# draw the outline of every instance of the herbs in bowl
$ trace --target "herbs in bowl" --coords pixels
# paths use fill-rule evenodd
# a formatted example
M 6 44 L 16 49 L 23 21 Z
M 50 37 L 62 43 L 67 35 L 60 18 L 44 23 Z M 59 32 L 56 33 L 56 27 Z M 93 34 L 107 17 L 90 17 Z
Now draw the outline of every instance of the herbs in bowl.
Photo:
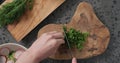
M 81 49 L 85 46 L 83 46 L 86 41 L 86 40 L 89 35 L 89 33 L 87 32 L 82 32 L 73 28 L 67 29 L 67 27 L 65 26 L 63 26 L 63 29 L 67 38 L 66 40 L 65 38 L 65 41 L 68 40 L 71 48 L 75 47 L 76 48 L 79 50 L 83 50 Z
M 6 44 L 0 45 L 0 63 L 15 63 L 18 58 L 19 60 L 19 56 L 20 57 L 22 53 L 25 53 L 23 52 L 27 49 L 26 48 L 20 45 L 12 43 L 8 43 Z

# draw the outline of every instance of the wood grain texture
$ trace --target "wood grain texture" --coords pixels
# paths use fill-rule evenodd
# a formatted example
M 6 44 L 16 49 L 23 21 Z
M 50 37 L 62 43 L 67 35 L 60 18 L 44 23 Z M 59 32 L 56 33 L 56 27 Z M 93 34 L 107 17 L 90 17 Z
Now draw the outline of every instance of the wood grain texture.
M 9 31 L 17 41 L 20 41 L 22 39 L 31 31 L 40 23 L 52 12 L 66 0 L 34 0 L 34 6 L 32 10 L 31 11 L 27 11 L 21 18 L 19 21 L 19 22 L 11 24 L 12 25 L 8 25 L 8 29 Z
M 73 55 L 78 59 L 83 59 L 88 58 L 102 54 L 106 49 L 108 45 L 110 38 L 110 33 L 107 27 L 99 20 L 95 14 L 93 9 L 91 5 L 89 3 L 83 2 L 79 4 L 73 17 L 69 23 L 67 24 L 66 24 L 68 28 L 72 28 L 71 27 L 81 31 L 84 32 L 88 32 L 90 33 L 89 38 L 88 36 L 86 43 L 85 41 L 84 48 L 80 51 L 79 51 L 75 48 L 72 49 Z M 64 60 L 71 59 L 69 50 L 65 47 L 63 46 L 62 45 L 54 55 L 50 56 L 50 58 L 60 60 Z M 39 31 L 38 36 L 39 38 L 40 36 L 40 35 L 46 32 L 53 31 L 59 31 L 63 32 L 62 25 L 60 24 L 49 24 L 45 26 Z

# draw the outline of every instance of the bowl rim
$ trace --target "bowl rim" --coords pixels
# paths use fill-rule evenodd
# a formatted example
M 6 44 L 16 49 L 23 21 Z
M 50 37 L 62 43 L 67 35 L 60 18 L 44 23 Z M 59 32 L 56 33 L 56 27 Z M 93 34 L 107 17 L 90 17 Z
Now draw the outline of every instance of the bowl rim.
M 14 43 L 3 43 L 5 44 L 1 44 L 0 47 L 7 46 L 7 45 L 11 45 L 18 46 L 26 50 L 28 49 L 24 46 L 20 44 Z

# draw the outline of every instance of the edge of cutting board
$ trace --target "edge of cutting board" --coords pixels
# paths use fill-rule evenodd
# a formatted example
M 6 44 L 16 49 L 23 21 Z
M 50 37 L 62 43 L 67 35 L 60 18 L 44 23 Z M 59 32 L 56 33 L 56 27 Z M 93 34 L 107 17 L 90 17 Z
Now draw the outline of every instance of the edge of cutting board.
M 26 15 L 23 15 L 18 23 L 14 23 L 7 26 L 7 28 L 11 34 L 16 40 L 18 42 L 21 40 L 31 31 L 40 23 L 50 14 L 58 7 L 66 0 L 35 0 L 33 9 L 30 11 L 28 11 L 24 14 Z

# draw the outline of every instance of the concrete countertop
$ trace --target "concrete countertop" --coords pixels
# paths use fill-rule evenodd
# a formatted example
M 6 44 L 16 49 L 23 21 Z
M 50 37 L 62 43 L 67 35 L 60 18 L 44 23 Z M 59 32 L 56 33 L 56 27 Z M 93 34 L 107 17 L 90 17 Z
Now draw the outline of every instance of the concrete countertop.
M 78 63 L 120 63 L 120 26 L 119 28 L 120 24 L 120 0 L 66 0 L 66 2 L 65 2 L 50 15 L 41 23 L 31 32 L 22 40 L 20 44 L 24 45 L 24 46 L 28 47 L 36 40 L 38 31 L 40 30 L 40 28 L 47 24 L 52 23 L 64 23 L 69 22 L 74 13 L 76 8 L 79 3 L 83 1 L 87 1 L 87 2 L 91 3 L 94 9 L 96 14 L 101 21 L 109 28 L 111 35 L 111 37 L 109 45 L 107 49 L 103 54 L 92 58 L 80 60 L 78 60 Z M 0 44 L 11 42 L 12 42 L 16 43 L 14 39 L 10 36 L 9 32 L 7 31 L 5 27 L 0 29 Z M 71 63 L 71 60 L 61 60 L 61 61 L 49 59 L 46 59 L 40 63 Z

